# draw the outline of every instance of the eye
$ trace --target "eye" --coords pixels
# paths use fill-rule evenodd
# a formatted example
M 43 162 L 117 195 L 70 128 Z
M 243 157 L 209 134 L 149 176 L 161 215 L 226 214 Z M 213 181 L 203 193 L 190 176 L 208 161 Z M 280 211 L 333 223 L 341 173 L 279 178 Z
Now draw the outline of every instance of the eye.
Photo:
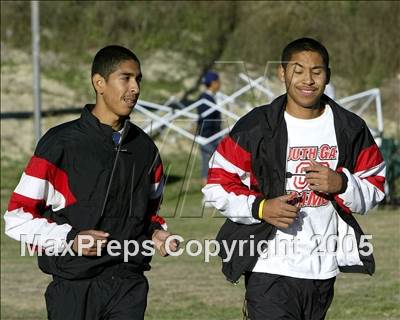
M 129 81 L 129 76 L 123 76 L 122 75 L 121 80 L 128 81 Z

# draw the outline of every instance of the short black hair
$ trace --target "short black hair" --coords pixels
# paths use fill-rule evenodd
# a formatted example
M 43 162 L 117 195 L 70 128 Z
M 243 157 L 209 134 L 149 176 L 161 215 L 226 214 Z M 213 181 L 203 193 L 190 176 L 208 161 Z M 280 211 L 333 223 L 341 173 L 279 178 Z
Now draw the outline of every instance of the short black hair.
M 301 38 L 293 41 L 288 44 L 284 49 L 281 56 L 281 63 L 284 68 L 286 68 L 287 63 L 291 58 L 293 54 L 304 51 L 311 51 L 316 52 L 320 54 L 327 70 L 329 69 L 329 55 L 327 50 L 321 43 L 314 39 L 310 38 Z
M 135 60 L 140 66 L 140 62 L 136 55 L 130 50 L 124 47 L 117 45 L 109 45 L 99 50 L 96 54 L 93 61 L 92 66 L 91 74 L 92 78 L 96 73 L 100 75 L 107 80 L 110 74 L 114 72 L 117 68 L 120 63 L 127 60 Z

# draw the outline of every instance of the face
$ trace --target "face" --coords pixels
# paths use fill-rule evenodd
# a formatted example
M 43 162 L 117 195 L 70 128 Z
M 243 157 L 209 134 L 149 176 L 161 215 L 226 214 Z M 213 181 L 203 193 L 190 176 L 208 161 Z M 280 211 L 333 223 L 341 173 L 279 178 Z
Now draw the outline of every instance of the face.
M 121 62 L 113 73 L 110 74 L 107 80 L 97 74 L 93 77 L 93 81 L 104 111 L 113 114 L 119 118 L 128 116 L 133 109 L 139 97 L 140 91 L 140 83 L 142 76 L 139 64 L 133 60 L 127 60 Z
M 221 83 L 219 79 L 212 81 L 211 85 L 214 92 L 215 92 L 219 91 L 221 87 Z
M 218 79 L 216 80 L 211 81 L 210 85 L 207 88 L 207 90 L 209 90 L 214 93 L 218 92 L 220 90 L 221 84 L 220 80 Z
M 282 81 L 284 81 L 287 89 L 288 102 L 297 107 L 308 108 L 318 107 L 320 102 L 320 98 L 325 90 L 327 75 L 326 69 L 322 58 L 319 53 L 311 51 L 302 51 L 293 54 L 285 70 L 281 65 L 279 74 Z

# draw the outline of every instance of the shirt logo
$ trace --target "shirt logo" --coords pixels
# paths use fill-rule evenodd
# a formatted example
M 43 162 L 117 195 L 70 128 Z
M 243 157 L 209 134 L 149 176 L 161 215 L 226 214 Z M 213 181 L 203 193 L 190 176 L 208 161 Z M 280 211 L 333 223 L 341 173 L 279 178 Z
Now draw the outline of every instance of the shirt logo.
M 326 206 L 329 202 L 328 195 L 321 193 L 316 193 L 308 188 L 308 184 L 305 178 L 306 172 L 302 170 L 310 165 L 311 165 L 310 159 L 318 161 L 322 165 L 328 167 L 334 167 L 334 162 L 337 158 L 337 146 L 329 146 L 327 143 L 320 146 L 312 146 L 290 147 L 288 155 L 288 169 L 287 194 L 293 193 L 297 196 L 290 203 L 299 207 L 317 207 Z

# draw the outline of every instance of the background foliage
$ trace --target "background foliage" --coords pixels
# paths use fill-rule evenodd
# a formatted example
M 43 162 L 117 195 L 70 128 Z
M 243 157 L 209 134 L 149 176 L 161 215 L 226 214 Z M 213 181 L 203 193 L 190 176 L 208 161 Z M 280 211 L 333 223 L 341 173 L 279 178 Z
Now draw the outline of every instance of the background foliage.
M 397 33 L 400 25 L 400 3 L 385 1 L 338 1 L 310 2 L 304 1 L 248 2 L 236 1 L 206 2 L 172 1 L 168 2 L 90 1 L 52 1 L 41 3 L 41 32 L 43 49 L 65 57 L 60 61 L 72 65 L 78 65 L 82 62 L 90 63 L 93 54 L 102 46 L 112 43 L 119 43 L 134 49 L 140 57 L 147 58 L 150 53 L 160 50 L 179 52 L 183 69 L 187 59 L 194 61 L 199 74 L 217 59 L 243 60 L 263 66 L 268 60 L 278 60 L 283 46 L 293 39 L 303 36 L 311 36 L 323 42 L 330 52 L 334 74 L 344 78 L 351 78 L 349 85 L 353 91 L 373 86 L 380 86 L 385 80 L 398 75 L 400 68 L 399 56 L 400 38 Z M 30 50 L 30 2 L 20 1 L 1 1 L 1 32 L 2 42 L 26 50 Z M 58 66 L 52 65 L 50 69 Z

